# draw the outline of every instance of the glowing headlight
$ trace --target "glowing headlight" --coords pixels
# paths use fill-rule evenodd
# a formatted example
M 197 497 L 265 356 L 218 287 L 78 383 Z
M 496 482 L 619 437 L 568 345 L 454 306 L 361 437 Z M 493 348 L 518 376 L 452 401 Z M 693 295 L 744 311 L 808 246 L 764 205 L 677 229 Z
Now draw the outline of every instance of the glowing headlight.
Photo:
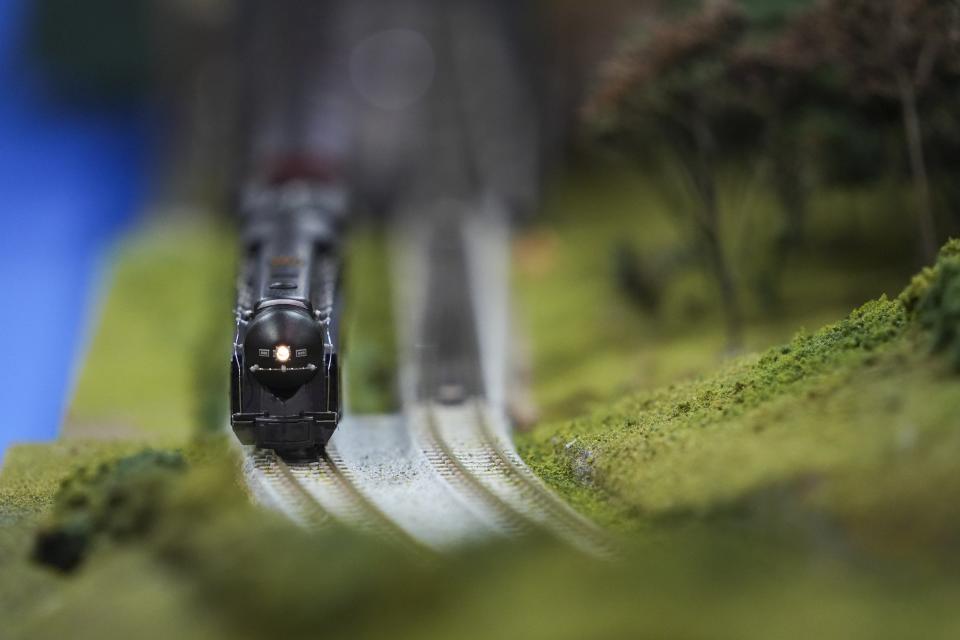
M 278 362 L 284 363 L 289 361 L 291 356 L 291 351 L 289 346 L 283 345 L 278 345 L 275 350 L 275 357 Z

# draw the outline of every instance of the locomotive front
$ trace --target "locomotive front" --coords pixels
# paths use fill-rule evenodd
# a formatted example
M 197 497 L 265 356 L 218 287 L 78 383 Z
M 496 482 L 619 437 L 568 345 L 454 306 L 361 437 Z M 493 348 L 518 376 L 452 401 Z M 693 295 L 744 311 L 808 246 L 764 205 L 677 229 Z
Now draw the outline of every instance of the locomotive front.
M 327 184 L 297 180 L 250 190 L 243 206 L 243 261 L 238 284 L 237 325 L 231 368 L 231 425 L 241 443 L 273 449 L 285 455 L 311 454 L 321 449 L 331 437 L 340 419 L 339 311 L 340 247 L 345 199 L 342 191 Z

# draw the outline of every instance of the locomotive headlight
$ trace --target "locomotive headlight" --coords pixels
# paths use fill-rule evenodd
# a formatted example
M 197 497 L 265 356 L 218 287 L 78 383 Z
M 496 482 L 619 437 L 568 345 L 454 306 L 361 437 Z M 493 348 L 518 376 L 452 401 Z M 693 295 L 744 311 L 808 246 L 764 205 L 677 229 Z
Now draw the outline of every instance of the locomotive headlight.
M 291 356 L 291 351 L 289 346 L 283 345 L 278 345 L 275 350 L 275 357 L 278 362 L 285 363 L 289 361 Z

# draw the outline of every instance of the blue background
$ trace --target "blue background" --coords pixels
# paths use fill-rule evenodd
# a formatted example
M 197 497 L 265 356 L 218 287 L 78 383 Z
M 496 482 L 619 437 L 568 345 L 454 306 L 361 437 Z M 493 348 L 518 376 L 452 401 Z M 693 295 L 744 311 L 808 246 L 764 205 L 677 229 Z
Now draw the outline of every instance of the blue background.
M 140 206 L 146 185 L 147 137 L 146 109 L 137 105 L 70 104 L 54 98 L 35 69 L 24 59 L 27 0 L 0 0 L 0 297 L 0 457 L 11 442 L 51 439 L 58 431 L 88 326 L 94 317 L 92 306 L 106 251 Z

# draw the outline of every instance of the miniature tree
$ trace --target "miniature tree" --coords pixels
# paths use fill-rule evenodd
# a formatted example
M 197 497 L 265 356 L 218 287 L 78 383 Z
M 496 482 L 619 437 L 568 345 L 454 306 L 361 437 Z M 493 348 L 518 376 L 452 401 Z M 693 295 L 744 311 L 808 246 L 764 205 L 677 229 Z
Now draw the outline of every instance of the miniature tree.
M 734 51 L 729 67 L 731 81 L 741 95 L 745 109 L 752 109 L 763 122 L 763 152 L 769 167 L 770 184 L 784 214 L 784 222 L 772 247 L 773 263 L 764 275 L 761 294 L 763 299 L 774 304 L 779 300 L 778 282 L 787 257 L 803 243 L 809 188 L 806 168 L 808 153 L 804 128 L 808 112 L 829 102 L 819 73 L 823 62 L 817 35 L 817 20 L 808 13 L 788 16 L 781 14 L 774 32 L 767 37 L 744 43 Z M 771 20 L 768 8 L 767 21 Z
M 745 16 L 730 2 L 711 2 L 699 12 L 657 28 L 648 39 L 622 51 L 611 60 L 603 79 L 588 106 L 587 113 L 607 135 L 639 157 L 655 154 L 662 149 L 676 161 L 696 205 L 688 210 L 678 210 L 693 231 L 692 240 L 717 284 L 725 315 L 728 339 L 731 348 L 739 347 L 742 331 L 742 317 L 738 289 L 730 262 L 725 254 L 721 234 L 721 215 L 717 183 L 717 173 L 722 160 L 748 148 L 757 139 L 758 127 L 753 114 L 730 84 L 729 65 L 746 26 Z
M 893 100 L 898 105 L 916 203 L 915 212 L 921 248 L 925 258 L 931 261 L 936 254 L 937 239 L 924 141 L 923 103 L 955 82 L 957 43 L 960 32 L 960 9 L 954 0 L 828 0 L 819 8 L 821 36 L 831 64 L 840 71 L 844 88 L 856 101 Z

